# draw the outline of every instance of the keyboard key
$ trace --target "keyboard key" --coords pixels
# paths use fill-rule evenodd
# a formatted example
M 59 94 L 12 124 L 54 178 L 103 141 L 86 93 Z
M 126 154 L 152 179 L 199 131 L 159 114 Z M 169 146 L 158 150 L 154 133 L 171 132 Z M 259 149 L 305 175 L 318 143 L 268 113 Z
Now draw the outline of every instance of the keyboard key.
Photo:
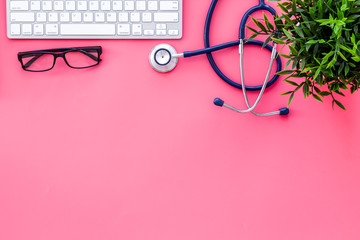
M 142 16 L 142 21 L 145 22 L 151 22 L 152 20 L 152 14 L 150 13 L 143 13 Z
M 154 35 L 154 30 L 147 29 L 145 30 L 144 31 L 144 35 L 146 36 L 150 36 Z
M 160 1 L 160 10 L 165 11 L 177 11 L 179 8 L 178 1 Z
M 32 35 L 32 25 L 30 24 L 23 24 L 22 27 L 22 34 L 25 35 Z
M 52 1 L 42 1 L 42 10 L 47 11 L 53 10 L 52 9 Z
M 25 11 L 29 9 L 28 1 L 11 1 L 10 4 L 10 9 L 14 11 Z
M 60 16 L 60 22 L 70 22 L 70 14 L 68 13 L 61 13 Z
M 21 30 L 21 28 L 20 24 L 11 24 L 10 27 L 10 31 L 11 35 L 20 35 L 21 33 L 20 28 Z
M 78 1 L 77 4 L 77 10 L 80 11 L 86 11 L 87 9 L 87 1 Z
M 108 22 L 116 22 L 116 13 L 115 13 L 111 12 L 113 13 L 108 13 L 106 14 L 106 18 Z
M 76 7 L 75 5 L 75 1 L 66 1 L 65 7 L 66 5 L 66 10 L 70 11 L 74 11 Z
M 154 21 L 157 22 L 178 22 L 179 20 L 179 18 L 178 13 L 154 13 Z
M 159 10 L 158 9 L 158 2 L 156 1 L 149 1 L 148 4 L 148 10 L 153 11 Z
M 132 34 L 135 35 L 141 35 L 142 33 L 142 25 L 140 24 L 133 24 L 132 27 Z
M 101 12 L 97 13 L 95 15 L 95 22 L 105 22 L 105 14 Z
M 39 22 L 46 22 L 47 17 L 46 19 L 46 13 L 37 13 L 36 16 L 36 21 Z
M 141 11 L 145 11 L 146 9 L 146 2 L 144 1 L 136 1 L 136 10 Z
M 130 35 L 130 24 L 118 24 L 118 35 Z
M 128 22 L 129 20 L 129 14 L 127 13 L 119 13 L 119 22 Z
M 63 11 L 64 9 L 64 2 L 62 1 L 54 1 L 54 10 L 57 11 Z
M 99 2 L 97 1 L 90 1 L 89 4 L 89 8 L 91 11 L 95 11 L 99 10 Z
M 89 12 L 91 13 L 84 13 L 84 17 L 83 15 L 84 19 L 84 22 L 93 22 L 93 13 Z
M 159 30 L 166 30 L 167 26 L 166 28 L 166 24 L 156 24 L 156 29 Z
M 43 35 L 44 33 L 44 29 L 43 24 L 34 24 L 34 35 Z
M 58 22 L 58 13 L 50 12 L 48 15 L 48 21 L 51 22 Z
M 131 13 L 130 16 L 131 22 L 140 22 L 140 13 L 134 12 L 136 13 Z
M 98 36 L 104 35 L 108 36 L 115 35 L 115 24 L 61 24 L 60 27 L 60 33 L 63 35 L 82 35 L 86 36 L 87 35 L 91 35 L 95 36 L 100 35 Z
M 31 1 L 30 3 L 30 7 L 32 11 L 38 11 L 42 8 L 41 7 L 40 1 Z
M 73 12 L 71 15 L 72 22 L 80 22 L 82 21 L 82 17 L 80 12 Z
M 109 1 L 101 1 L 101 10 L 105 11 L 109 11 L 111 9 L 110 5 L 111 7 L 111 2 Z
M 46 35 L 58 35 L 58 24 L 46 24 Z
M 122 2 L 120 1 L 113 1 L 113 10 L 117 11 L 121 11 L 123 8 Z
M 172 29 L 168 31 L 168 34 L 171 36 L 175 36 L 179 35 L 179 30 L 173 29 Z
M 166 30 L 156 30 L 156 35 L 161 36 L 165 36 L 166 34 Z
M 22 13 L 18 12 L 20 13 L 11 13 L 10 17 L 12 22 L 33 22 L 35 21 L 35 17 L 34 13 L 26 12 L 20 12 Z
M 125 1 L 125 11 L 133 11 L 135 9 L 134 5 L 134 1 Z

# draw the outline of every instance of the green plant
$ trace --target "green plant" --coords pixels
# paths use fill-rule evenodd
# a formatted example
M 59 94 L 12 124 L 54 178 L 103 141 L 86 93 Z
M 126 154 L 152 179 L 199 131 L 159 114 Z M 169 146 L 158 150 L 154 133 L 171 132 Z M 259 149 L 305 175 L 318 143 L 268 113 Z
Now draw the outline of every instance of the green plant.
M 288 75 L 284 80 L 296 88 L 292 91 L 287 92 L 282 95 L 290 94 L 289 104 L 290 104 L 296 92 L 301 89 L 305 98 L 311 95 L 318 101 L 323 102 L 322 98 L 327 96 L 332 97 L 332 101 L 333 109 L 335 104 L 345 110 L 344 105 L 336 99 L 336 94 L 344 96 L 343 90 L 349 90 L 352 94 L 360 87 L 360 35 L 359 31 L 360 19 L 360 0 L 270 0 L 268 1 L 278 2 L 278 6 L 282 11 L 281 15 L 274 17 L 273 25 L 264 13 L 264 24 L 257 20 L 252 18 L 259 30 L 247 26 L 253 33 L 251 39 L 259 35 L 269 35 L 264 44 L 268 44 L 271 40 L 289 47 L 289 54 L 281 54 L 283 57 L 288 59 L 285 68 L 287 68 L 291 65 L 291 70 L 285 70 L 277 74 Z M 288 80 L 291 78 L 299 78 L 304 80 L 300 83 Z

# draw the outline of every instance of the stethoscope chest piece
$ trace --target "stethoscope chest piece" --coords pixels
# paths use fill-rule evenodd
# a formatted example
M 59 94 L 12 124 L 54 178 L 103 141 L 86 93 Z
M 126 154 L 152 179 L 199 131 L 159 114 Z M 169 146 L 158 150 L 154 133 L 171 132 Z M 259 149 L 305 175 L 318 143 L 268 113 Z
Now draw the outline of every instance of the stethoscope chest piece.
M 176 66 L 178 61 L 178 57 L 171 57 L 177 54 L 176 50 L 171 46 L 167 44 L 159 44 L 152 49 L 149 56 L 149 60 L 152 67 L 155 70 L 163 73 L 172 71 Z

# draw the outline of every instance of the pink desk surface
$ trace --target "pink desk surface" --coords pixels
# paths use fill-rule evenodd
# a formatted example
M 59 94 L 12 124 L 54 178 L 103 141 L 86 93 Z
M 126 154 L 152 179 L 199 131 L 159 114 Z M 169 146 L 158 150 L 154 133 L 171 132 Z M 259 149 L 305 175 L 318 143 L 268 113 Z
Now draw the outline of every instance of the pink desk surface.
M 1 1 L 0 10 L 0 240 L 9 240 L 265 240 L 360 240 L 360 158 L 359 145 L 360 97 L 358 93 L 342 100 L 349 111 L 332 110 L 330 100 L 323 104 L 311 99 L 305 101 L 300 94 L 295 97 L 290 116 L 261 118 L 251 115 L 242 115 L 212 105 L 213 98 L 219 97 L 236 106 L 244 108 L 243 98 L 240 92 L 221 81 L 213 72 L 204 56 L 181 60 L 177 68 L 169 74 L 158 74 L 148 64 L 148 52 L 163 40 L 9 40 L 6 36 L 5 1 Z M 18 51 L 90 45 L 101 45 L 103 49 L 103 62 L 97 67 L 86 70 L 71 70 L 60 61 L 50 73 L 29 73 L 22 70 L 16 56 Z M 211 32 L 213 44 L 236 40 L 241 16 L 258 1 L 221 0 L 215 13 Z M 184 39 L 167 41 L 179 51 L 203 48 L 203 24 L 210 0 L 184 1 Z M 245 69 L 248 82 L 253 84 L 263 82 L 270 54 L 257 48 L 247 48 Z M 280 80 L 266 92 L 257 110 L 261 112 L 272 111 L 286 106 L 288 98 L 280 94 L 293 88 Z M 239 79 L 237 48 L 233 48 L 214 55 L 226 74 Z M 249 94 L 253 101 L 257 94 Z

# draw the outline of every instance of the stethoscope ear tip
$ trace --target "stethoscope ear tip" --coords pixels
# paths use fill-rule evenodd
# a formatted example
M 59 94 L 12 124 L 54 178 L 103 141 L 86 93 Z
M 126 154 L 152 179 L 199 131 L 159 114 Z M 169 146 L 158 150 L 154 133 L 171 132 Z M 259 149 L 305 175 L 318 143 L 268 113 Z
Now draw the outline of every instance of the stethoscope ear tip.
M 223 100 L 219 98 L 215 98 L 214 100 L 214 104 L 217 106 L 222 107 L 224 105 L 224 101 Z
M 280 114 L 281 115 L 283 115 L 284 116 L 289 114 L 290 110 L 287 108 L 281 108 L 280 110 L 279 108 Z

